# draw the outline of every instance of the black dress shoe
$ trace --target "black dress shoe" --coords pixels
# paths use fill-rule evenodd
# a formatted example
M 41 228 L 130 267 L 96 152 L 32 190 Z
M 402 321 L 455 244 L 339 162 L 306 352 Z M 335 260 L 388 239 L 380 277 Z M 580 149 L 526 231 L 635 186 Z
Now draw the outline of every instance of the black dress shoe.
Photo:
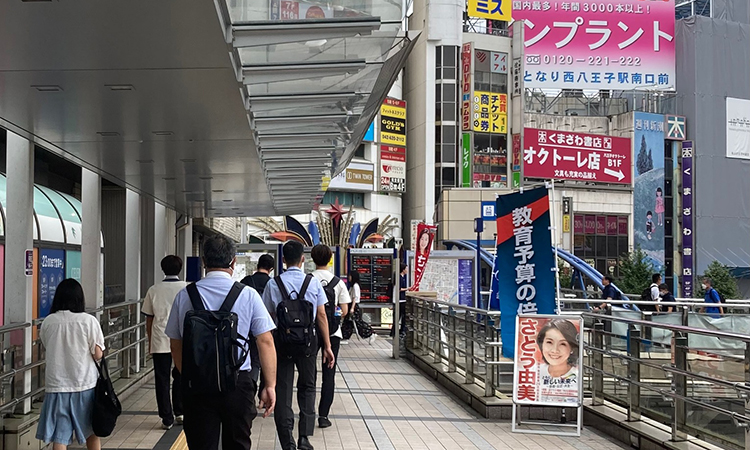
M 311 444 L 306 436 L 301 436 L 298 441 L 297 449 L 301 450 L 314 450 L 314 448 Z
M 332 426 L 332 424 L 330 420 L 326 417 L 319 417 L 318 421 L 319 425 L 319 428 L 327 428 Z

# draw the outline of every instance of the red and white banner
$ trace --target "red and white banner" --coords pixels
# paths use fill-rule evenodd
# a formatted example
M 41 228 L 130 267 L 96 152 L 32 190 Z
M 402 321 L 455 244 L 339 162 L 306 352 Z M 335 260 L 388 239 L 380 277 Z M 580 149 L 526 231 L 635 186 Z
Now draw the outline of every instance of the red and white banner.
M 578 180 L 603 183 L 632 184 L 632 159 L 631 140 L 627 138 L 551 130 L 524 128 L 523 152 L 524 168 L 524 177 L 532 178 Z
M 436 228 L 435 226 L 420 223 L 417 227 L 417 236 L 414 262 L 415 266 L 414 271 L 414 283 L 410 289 L 414 291 L 418 291 L 421 280 L 424 274 L 427 262 L 428 261 L 434 239 Z

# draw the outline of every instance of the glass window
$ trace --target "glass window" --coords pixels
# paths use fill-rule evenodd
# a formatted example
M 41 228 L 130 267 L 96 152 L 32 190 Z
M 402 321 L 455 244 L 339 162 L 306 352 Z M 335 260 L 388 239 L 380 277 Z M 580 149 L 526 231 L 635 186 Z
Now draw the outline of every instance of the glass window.
M 442 151 L 442 162 L 447 163 L 455 163 L 456 155 L 456 149 L 455 144 L 443 144 Z
M 435 170 L 435 184 L 436 186 L 440 186 L 442 185 L 441 170 L 439 167 L 436 167 Z
M 443 185 L 446 186 L 454 186 L 455 184 L 455 168 L 450 167 L 452 168 L 444 168 L 442 169 Z
M 354 154 L 354 157 L 365 159 L 365 145 L 363 144 L 361 144 L 357 149 Z
M 443 143 L 455 143 L 457 142 L 456 133 L 456 127 L 451 125 L 447 126 L 443 126 Z
M 442 97 L 441 94 L 442 93 L 441 86 L 440 84 L 436 84 L 435 91 L 435 97 L 436 103 L 439 103 L 440 102 Z
M 445 103 L 442 107 L 442 121 L 456 121 L 456 108 L 455 103 Z
M 620 261 L 628 254 L 628 234 L 619 234 L 623 231 L 623 225 L 627 226 L 628 216 L 598 215 L 585 215 L 576 213 L 573 218 L 576 225 L 573 231 L 574 254 L 584 259 L 604 274 L 610 274 L 616 277 L 619 276 L 619 269 Z
M 456 84 L 450 83 L 446 83 L 442 85 L 443 99 L 444 102 L 454 102 L 456 98 Z
M 443 70 L 443 74 L 442 79 L 456 80 L 456 69 L 453 67 L 445 67 Z
M 435 50 L 436 66 L 438 67 L 442 67 L 442 52 L 443 48 L 440 46 L 436 46 Z

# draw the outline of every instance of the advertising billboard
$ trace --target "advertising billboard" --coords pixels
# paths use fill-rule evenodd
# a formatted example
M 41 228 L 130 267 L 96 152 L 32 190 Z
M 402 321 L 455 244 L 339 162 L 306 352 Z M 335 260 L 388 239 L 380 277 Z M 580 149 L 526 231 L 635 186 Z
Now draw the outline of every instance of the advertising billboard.
M 406 101 L 386 97 L 380 108 L 380 129 L 379 164 L 380 174 L 379 191 L 386 192 L 405 192 L 406 158 Z
M 468 16 L 471 17 L 502 21 L 510 21 L 512 17 L 512 13 L 511 2 L 507 0 L 468 0 Z
M 622 184 L 628 185 L 632 182 L 631 155 L 631 139 L 617 137 L 531 128 L 524 128 L 524 177 L 531 178 L 560 179 Z
M 507 94 L 478 91 L 474 91 L 473 98 L 473 131 L 501 134 L 507 133 Z
M 657 272 L 662 272 L 665 260 L 665 173 L 664 154 L 665 126 L 664 115 L 640 112 L 634 112 L 634 151 L 636 175 L 634 182 L 633 202 L 634 206 L 633 226 L 634 245 L 642 249 L 655 267 Z
M 513 0 L 513 19 L 525 21 L 525 65 L 524 80 L 527 88 L 567 89 L 670 90 L 675 88 L 675 1 L 619 0 L 615 2 L 555 0 L 539 1 L 527 1 Z
M 579 406 L 583 398 L 583 380 L 581 367 L 583 351 L 583 324 L 581 318 L 563 318 L 559 316 L 518 316 L 517 331 L 515 338 L 515 357 L 513 385 L 513 400 L 515 404 L 550 406 Z
M 693 251 L 694 247 L 693 226 L 693 198 L 692 194 L 693 188 L 694 171 L 693 158 L 693 141 L 683 141 L 681 154 L 682 184 L 682 191 L 681 195 L 682 205 L 682 272 L 682 298 L 693 298 L 694 290 L 694 264 Z
M 330 180 L 328 187 L 330 189 L 337 189 L 349 191 L 358 191 L 371 192 L 374 188 L 374 169 L 373 164 L 369 163 L 351 162 L 346 169 Z
M 471 130 L 472 117 L 471 102 L 473 88 L 472 83 L 472 56 L 473 52 L 472 43 L 466 43 L 462 45 L 461 63 L 462 79 L 461 100 L 462 130 L 467 131 Z
M 726 157 L 731 158 L 750 159 L 750 100 L 744 99 L 740 99 L 728 97 L 726 100 L 726 138 L 727 142 Z
M 39 258 L 39 317 L 42 318 L 49 315 L 57 285 L 65 279 L 65 251 L 56 249 L 40 249 Z

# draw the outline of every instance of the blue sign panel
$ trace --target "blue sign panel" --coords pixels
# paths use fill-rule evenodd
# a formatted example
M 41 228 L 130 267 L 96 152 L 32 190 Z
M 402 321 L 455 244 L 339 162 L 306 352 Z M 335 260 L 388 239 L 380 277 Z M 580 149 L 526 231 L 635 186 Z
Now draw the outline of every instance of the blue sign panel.
M 482 217 L 483 220 L 488 221 L 496 220 L 496 201 L 481 201 Z
M 497 250 L 493 275 L 493 285 L 497 290 L 493 291 L 491 308 L 501 310 L 501 342 L 511 343 L 515 342 L 515 324 L 517 314 L 555 314 L 555 279 L 553 270 L 555 263 L 552 248 L 550 226 L 550 209 L 547 188 L 539 188 L 518 193 L 499 196 L 497 202 Z M 513 358 L 515 349 L 513 345 L 503 345 L 503 356 Z
M 368 142 L 374 142 L 375 140 L 374 122 L 372 123 L 371 123 L 363 139 L 363 141 Z
M 472 281 L 475 277 L 473 275 L 473 267 L 472 260 L 468 259 L 460 259 L 458 262 L 458 299 L 460 305 L 471 307 L 476 307 L 473 303 L 473 285 Z
M 39 317 L 42 318 L 49 315 L 56 288 L 65 278 L 65 252 L 62 250 L 44 249 L 40 249 L 39 254 Z

